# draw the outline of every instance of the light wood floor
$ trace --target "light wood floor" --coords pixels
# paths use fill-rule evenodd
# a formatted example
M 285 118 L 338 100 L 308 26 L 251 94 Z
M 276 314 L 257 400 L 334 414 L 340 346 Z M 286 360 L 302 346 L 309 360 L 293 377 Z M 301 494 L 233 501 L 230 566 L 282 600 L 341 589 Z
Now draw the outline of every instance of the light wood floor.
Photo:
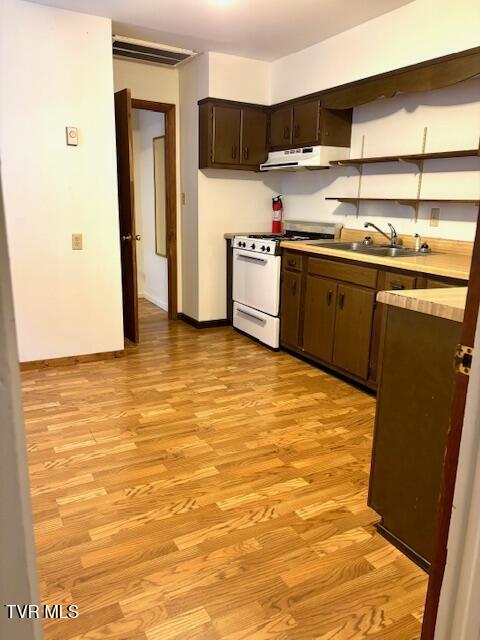
M 270 640 L 275 639 L 308 640 L 414 640 L 418 638 L 427 576 L 374 531 L 377 515 L 365 506 L 375 401 L 371 396 L 285 353 L 274 353 L 227 328 L 198 331 L 181 322 L 170 323 L 163 312 L 148 303 L 142 303 L 142 342 L 123 359 L 26 372 L 23 376 L 36 539 L 42 596 L 46 603 L 76 603 L 81 613 L 77 620 L 48 621 L 45 640 Z

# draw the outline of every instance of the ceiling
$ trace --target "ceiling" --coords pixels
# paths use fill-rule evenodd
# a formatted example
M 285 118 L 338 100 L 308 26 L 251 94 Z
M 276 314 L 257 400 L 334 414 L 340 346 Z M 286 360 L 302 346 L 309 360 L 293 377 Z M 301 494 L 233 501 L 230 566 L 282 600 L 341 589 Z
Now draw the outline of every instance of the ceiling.
M 114 23 L 114 33 L 155 42 L 202 51 L 214 51 L 270 61 L 314 44 L 408 3 L 414 0 L 31 0 L 38 3 L 111 18 Z

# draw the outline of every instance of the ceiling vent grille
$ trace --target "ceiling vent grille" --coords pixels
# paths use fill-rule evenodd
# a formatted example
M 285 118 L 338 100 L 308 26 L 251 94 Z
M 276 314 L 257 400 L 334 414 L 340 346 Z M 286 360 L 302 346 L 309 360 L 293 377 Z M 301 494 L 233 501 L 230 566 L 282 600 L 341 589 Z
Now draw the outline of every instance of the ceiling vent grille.
M 197 54 L 193 51 L 168 46 L 155 43 L 141 41 L 119 36 L 113 36 L 113 55 L 166 66 L 174 67 Z

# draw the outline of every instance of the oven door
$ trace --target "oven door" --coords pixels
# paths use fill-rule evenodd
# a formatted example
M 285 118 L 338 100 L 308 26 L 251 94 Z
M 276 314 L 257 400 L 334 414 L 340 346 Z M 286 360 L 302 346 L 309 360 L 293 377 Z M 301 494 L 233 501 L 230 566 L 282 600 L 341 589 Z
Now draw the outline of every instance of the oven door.
M 277 316 L 279 311 L 280 285 L 280 270 L 281 260 L 280 256 L 260 254 L 239 249 L 233 249 L 233 300 L 273 316 Z

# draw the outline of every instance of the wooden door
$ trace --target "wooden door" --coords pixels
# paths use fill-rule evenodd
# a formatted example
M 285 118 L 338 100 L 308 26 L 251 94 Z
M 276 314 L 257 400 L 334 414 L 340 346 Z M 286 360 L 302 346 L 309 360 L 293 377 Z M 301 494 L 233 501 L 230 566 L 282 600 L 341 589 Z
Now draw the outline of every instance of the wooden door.
M 282 276 L 281 307 L 280 332 L 281 330 L 281 342 L 294 347 L 298 347 L 299 337 L 299 327 L 302 274 L 288 271 L 283 271 Z
M 337 295 L 337 285 L 335 281 L 315 276 L 308 275 L 306 280 L 305 303 L 305 310 L 303 330 L 303 347 L 306 352 L 326 362 L 331 362 L 333 349 L 336 305 Z
M 119 213 L 119 222 L 121 253 L 123 308 L 124 336 L 136 344 L 139 340 L 138 317 L 138 308 L 135 219 L 134 192 L 134 173 L 131 116 L 131 94 L 129 88 L 115 93 L 115 113 Z
M 298 146 L 308 144 L 314 144 L 318 142 L 319 120 L 319 100 L 312 101 L 295 104 L 293 110 L 293 145 Z
M 270 147 L 285 147 L 290 145 L 292 140 L 293 111 L 292 107 L 286 107 L 274 110 L 271 114 L 270 127 Z
M 267 117 L 265 111 L 258 109 L 250 109 L 246 108 L 242 110 L 242 146 L 240 163 L 247 165 L 258 165 L 266 161 L 267 151 L 266 146 L 267 124 Z
M 218 106 L 216 104 L 213 108 L 213 128 L 212 161 L 215 163 L 232 164 L 238 164 L 240 161 L 240 137 L 241 115 L 241 109 L 237 107 Z
M 333 357 L 333 364 L 362 379 L 367 379 L 369 372 L 369 360 L 372 324 L 375 299 L 375 292 L 355 286 L 339 284 L 338 288 Z

